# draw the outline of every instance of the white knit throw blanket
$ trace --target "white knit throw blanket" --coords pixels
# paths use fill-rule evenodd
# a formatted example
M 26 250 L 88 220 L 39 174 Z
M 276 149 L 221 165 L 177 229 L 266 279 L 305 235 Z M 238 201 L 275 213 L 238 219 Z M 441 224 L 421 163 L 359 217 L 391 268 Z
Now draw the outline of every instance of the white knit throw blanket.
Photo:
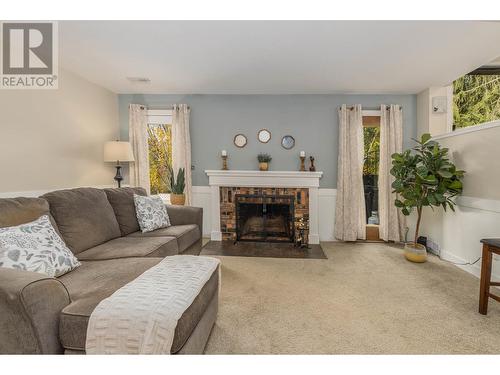
M 194 300 L 220 263 L 218 259 L 206 257 L 184 255 L 168 256 L 159 263 L 99 303 L 91 315 L 87 329 L 86 348 L 86 354 L 170 354 L 171 349 L 178 320 Z

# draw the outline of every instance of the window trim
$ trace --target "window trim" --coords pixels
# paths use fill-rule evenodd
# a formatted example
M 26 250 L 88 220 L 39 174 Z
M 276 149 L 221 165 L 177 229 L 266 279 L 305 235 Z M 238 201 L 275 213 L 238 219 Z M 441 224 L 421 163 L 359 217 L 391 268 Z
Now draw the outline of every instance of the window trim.
M 365 117 L 365 116 L 370 117 L 380 117 L 381 115 L 381 111 L 379 110 L 362 110 L 362 116 Z
M 147 110 L 147 123 L 150 124 L 161 124 L 172 125 L 172 110 L 154 110 L 150 109 L 152 110 Z
M 437 135 L 432 137 L 433 140 L 437 140 L 442 139 L 458 136 L 470 133 L 484 130 L 492 128 L 500 127 L 500 120 L 495 120 L 477 125 L 473 125 L 463 128 L 458 128 L 454 131 L 442 134 Z

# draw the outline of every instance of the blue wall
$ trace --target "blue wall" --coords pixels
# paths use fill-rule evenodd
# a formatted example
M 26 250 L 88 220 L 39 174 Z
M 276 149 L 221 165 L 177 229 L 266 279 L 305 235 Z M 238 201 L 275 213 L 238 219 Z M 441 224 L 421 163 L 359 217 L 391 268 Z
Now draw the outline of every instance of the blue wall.
M 406 147 L 410 145 L 410 139 L 416 136 L 416 95 L 145 95 L 119 95 L 120 124 L 121 140 L 128 140 L 128 105 L 132 103 L 150 106 L 168 106 L 178 102 L 190 105 L 191 109 L 190 127 L 192 148 L 192 163 L 195 167 L 193 174 L 193 185 L 208 185 L 208 179 L 203 170 L 221 168 L 220 152 L 223 148 L 229 152 L 228 164 L 230 169 L 254 170 L 258 168 L 256 156 L 259 152 L 270 153 L 273 159 L 270 166 L 270 170 L 298 170 L 299 164 L 298 153 L 302 150 L 315 157 L 317 170 L 325 172 L 320 185 L 324 188 L 335 188 L 337 176 L 338 122 L 337 108 L 342 104 L 361 104 L 365 108 L 375 109 L 382 104 L 399 104 L 403 106 L 404 141 Z M 264 127 L 272 132 L 272 140 L 264 145 L 257 140 L 257 131 Z M 246 148 L 240 149 L 233 145 L 233 137 L 240 132 L 247 136 L 248 142 Z M 295 148 L 286 151 L 280 144 L 283 135 L 292 135 L 296 141 Z

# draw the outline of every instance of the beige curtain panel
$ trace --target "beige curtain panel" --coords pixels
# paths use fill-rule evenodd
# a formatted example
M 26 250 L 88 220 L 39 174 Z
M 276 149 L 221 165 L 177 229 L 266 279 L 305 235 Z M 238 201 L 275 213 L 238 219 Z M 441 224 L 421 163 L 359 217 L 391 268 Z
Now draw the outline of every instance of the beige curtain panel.
M 129 170 L 131 186 L 142 187 L 150 194 L 149 159 L 149 153 L 147 127 L 147 112 L 144 106 L 136 104 L 130 104 L 129 109 L 129 141 L 131 144 L 134 156 L 135 162 L 131 162 Z
M 180 167 L 185 169 L 185 187 L 186 205 L 192 205 L 192 186 L 191 163 L 191 148 L 189 124 L 190 114 L 190 108 L 184 104 L 173 105 L 172 120 L 172 162 L 175 176 Z
M 405 225 L 405 218 L 401 211 L 395 207 L 394 202 L 396 198 L 396 194 L 392 192 L 392 185 L 394 178 L 390 173 L 392 166 L 391 154 L 402 152 L 403 137 L 402 116 L 402 110 L 400 106 L 396 105 L 391 105 L 388 107 L 382 104 L 381 109 L 380 132 L 380 155 L 378 184 L 379 216 L 380 221 L 379 230 L 379 235 L 382 240 L 387 241 L 394 241 L 398 242 L 403 240 L 403 233 Z
M 362 111 L 361 105 L 356 105 L 350 108 L 343 104 L 339 110 L 339 139 L 338 162 L 337 194 L 335 218 L 335 236 L 338 240 L 347 241 L 353 241 L 366 238 L 366 220 L 364 192 L 362 171 L 364 159 L 363 138 Z

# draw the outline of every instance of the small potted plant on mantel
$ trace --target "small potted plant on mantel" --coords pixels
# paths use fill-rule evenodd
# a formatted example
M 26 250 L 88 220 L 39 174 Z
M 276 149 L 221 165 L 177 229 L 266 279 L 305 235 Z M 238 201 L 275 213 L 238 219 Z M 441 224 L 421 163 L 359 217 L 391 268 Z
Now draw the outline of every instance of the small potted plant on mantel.
M 438 142 L 431 140 L 431 134 L 423 134 L 420 141 L 416 140 L 417 144 L 413 149 L 392 155 L 392 168 L 390 172 L 395 178 L 392 187 L 397 195 L 395 206 L 401 209 L 402 213 L 407 217 L 416 208 L 417 218 L 414 241 L 405 244 L 405 256 L 408 260 L 421 263 L 427 261 L 427 254 L 425 246 L 417 243 L 424 206 L 441 207 L 446 211 L 448 207 L 454 212 L 456 202 L 452 199 L 462 192 L 462 181 L 465 171 L 457 169 L 455 165 L 448 159 L 448 148 L 441 148 Z
M 257 157 L 259 164 L 259 170 L 262 171 L 267 171 L 269 167 L 269 164 L 272 159 L 272 158 L 269 154 L 265 153 L 259 153 Z
M 175 178 L 173 168 L 169 166 L 168 169 L 168 180 L 170 191 L 170 200 L 171 204 L 176 205 L 185 205 L 185 196 L 184 192 L 185 186 L 185 172 L 184 168 L 179 168 L 177 175 L 177 178 Z

